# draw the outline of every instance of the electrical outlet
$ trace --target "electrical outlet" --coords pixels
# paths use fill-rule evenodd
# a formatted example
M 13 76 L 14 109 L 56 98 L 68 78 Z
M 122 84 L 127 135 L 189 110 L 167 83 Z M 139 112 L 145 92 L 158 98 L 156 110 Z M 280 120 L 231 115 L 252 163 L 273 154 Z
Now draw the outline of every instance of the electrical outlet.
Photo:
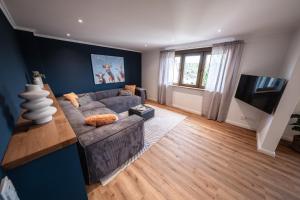
M 13 184 L 10 179 L 9 180 L 7 176 L 3 178 L 1 182 L 0 189 L 0 200 L 20 200 L 13 185 Z

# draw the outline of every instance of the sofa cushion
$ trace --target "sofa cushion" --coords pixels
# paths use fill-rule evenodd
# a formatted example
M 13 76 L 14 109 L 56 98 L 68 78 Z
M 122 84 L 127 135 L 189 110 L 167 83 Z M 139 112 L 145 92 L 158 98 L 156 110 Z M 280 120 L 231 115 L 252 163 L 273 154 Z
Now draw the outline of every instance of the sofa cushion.
M 118 114 L 113 111 L 105 107 L 101 107 L 103 108 L 97 108 L 83 111 L 82 114 L 85 118 L 86 117 L 94 115 L 109 114 Z
M 78 101 L 81 107 L 82 106 L 83 106 L 93 101 L 95 101 L 95 97 L 94 99 L 95 95 L 92 93 L 86 93 L 82 94 L 77 95 L 79 96 Z
M 124 130 L 123 134 L 127 133 L 125 132 L 131 130 L 130 128 L 131 128 L 136 125 L 137 127 L 140 123 L 142 129 L 144 128 L 143 125 L 143 118 L 140 117 L 136 115 L 132 115 L 128 117 L 121 120 L 119 120 L 115 123 L 93 129 L 93 131 L 89 131 L 89 132 L 83 135 L 78 138 L 82 146 L 85 147 L 97 142 L 98 142 L 108 137 L 121 132 Z M 139 132 L 143 132 L 143 130 Z
M 96 100 L 98 100 L 98 101 L 106 98 L 118 96 L 120 89 L 113 89 L 109 90 L 99 91 L 94 93 L 95 95 Z
M 78 137 L 84 133 L 94 129 L 96 127 L 85 125 L 85 118 L 79 109 L 75 108 L 69 101 L 61 99 L 58 100 L 69 122 L 74 131 L 77 136 Z
M 131 91 L 122 89 L 122 90 L 119 91 L 119 96 L 132 96 L 133 95 Z
M 98 101 L 90 101 L 90 102 L 80 106 L 79 109 L 82 113 L 83 112 L 89 110 L 98 108 L 102 108 L 106 106 L 102 103 Z
M 112 110 L 118 113 L 124 112 L 129 110 L 129 108 L 137 105 L 141 104 L 141 99 L 139 96 L 135 96 L 135 95 L 133 96 L 119 96 L 107 98 L 100 100 L 100 102 L 104 104 L 107 107 Z

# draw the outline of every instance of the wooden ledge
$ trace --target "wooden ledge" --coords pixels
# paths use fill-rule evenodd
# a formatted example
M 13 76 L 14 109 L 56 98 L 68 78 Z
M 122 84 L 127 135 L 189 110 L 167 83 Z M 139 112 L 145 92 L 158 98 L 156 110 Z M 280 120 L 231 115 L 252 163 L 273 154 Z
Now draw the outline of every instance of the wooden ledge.
M 52 121 L 46 124 L 42 125 L 32 125 L 31 122 L 24 119 L 20 117 L 17 123 L 16 128 L 11 138 L 2 163 L 2 167 L 7 170 L 17 167 L 24 164 L 68 146 L 77 142 L 77 138 L 54 95 L 49 86 L 45 84 L 45 89 L 49 91 L 50 93 L 49 97 L 54 101 L 53 105 L 57 108 L 57 112 L 53 117 Z

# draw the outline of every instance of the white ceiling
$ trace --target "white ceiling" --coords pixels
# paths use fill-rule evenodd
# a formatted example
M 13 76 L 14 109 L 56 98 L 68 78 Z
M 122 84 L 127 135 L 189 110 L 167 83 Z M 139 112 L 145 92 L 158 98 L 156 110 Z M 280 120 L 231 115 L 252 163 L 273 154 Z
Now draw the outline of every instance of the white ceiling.
M 139 51 L 143 51 L 152 48 L 158 48 L 167 46 L 239 35 L 244 34 L 250 34 L 259 32 L 285 30 L 294 29 L 300 25 L 300 0 L 4 0 L 7 7 L 11 15 L 17 26 L 27 28 L 34 29 L 37 34 L 43 34 L 63 38 L 67 38 L 66 33 L 71 33 L 70 39 Z M 81 24 L 77 22 L 79 17 L 85 22 Z M 217 29 L 222 29 L 222 33 L 218 33 Z M 149 47 L 144 47 L 146 43 Z

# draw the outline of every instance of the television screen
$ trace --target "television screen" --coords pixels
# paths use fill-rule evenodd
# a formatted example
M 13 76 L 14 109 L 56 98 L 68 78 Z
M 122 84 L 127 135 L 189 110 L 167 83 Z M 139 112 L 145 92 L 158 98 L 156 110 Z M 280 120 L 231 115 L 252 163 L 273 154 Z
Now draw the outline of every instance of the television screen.
M 249 104 L 267 113 L 271 114 L 275 111 L 283 92 L 287 82 L 285 79 L 274 78 L 272 77 L 258 76 L 248 75 L 242 74 L 239 82 L 235 97 L 236 98 Z

